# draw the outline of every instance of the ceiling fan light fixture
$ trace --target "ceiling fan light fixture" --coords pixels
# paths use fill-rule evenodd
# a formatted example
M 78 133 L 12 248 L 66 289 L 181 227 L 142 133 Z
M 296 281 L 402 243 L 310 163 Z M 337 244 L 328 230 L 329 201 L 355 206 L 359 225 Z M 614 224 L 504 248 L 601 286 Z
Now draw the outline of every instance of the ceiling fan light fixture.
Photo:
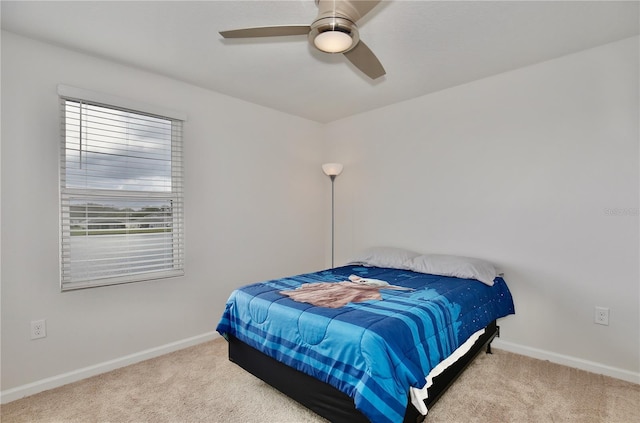
M 359 37 L 357 27 L 353 22 L 345 18 L 339 17 L 332 16 L 320 18 L 313 22 L 308 36 L 310 43 L 320 51 L 328 53 L 344 53 L 354 48 L 359 43 Z
M 340 53 L 349 50 L 353 43 L 353 40 L 349 34 L 338 30 L 330 30 L 318 34 L 314 39 L 314 45 L 321 51 L 329 53 Z

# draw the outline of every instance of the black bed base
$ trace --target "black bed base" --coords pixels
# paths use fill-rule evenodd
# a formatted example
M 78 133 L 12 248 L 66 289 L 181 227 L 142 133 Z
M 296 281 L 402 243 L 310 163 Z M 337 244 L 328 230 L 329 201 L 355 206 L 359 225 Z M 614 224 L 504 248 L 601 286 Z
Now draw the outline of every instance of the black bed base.
M 370 422 L 362 413 L 355 408 L 352 398 L 330 385 L 279 362 L 233 337 L 229 336 L 229 359 L 241 367 L 316 413 L 334 423 L 365 423 Z M 490 343 L 499 333 L 499 328 L 494 321 L 487 326 L 484 334 L 478 339 L 469 352 L 439 375 L 433 379 L 433 384 L 429 389 L 429 397 L 425 401 L 427 408 L 431 407 L 457 378 L 482 349 L 486 346 L 487 353 L 491 352 Z M 404 419 L 404 423 L 411 423 L 422 422 L 424 418 L 411 403 L 410 399 Z

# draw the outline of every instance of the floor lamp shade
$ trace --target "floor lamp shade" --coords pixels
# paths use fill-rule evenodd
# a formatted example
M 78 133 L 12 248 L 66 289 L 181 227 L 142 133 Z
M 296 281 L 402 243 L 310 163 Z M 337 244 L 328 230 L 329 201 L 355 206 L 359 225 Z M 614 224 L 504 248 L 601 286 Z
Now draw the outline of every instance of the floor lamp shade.
M 337 176 L 341 173 L 343 169 L 343 165 L 338 163 L 327 163 L 322 165 L 322 169 L 324 173 L 328 176 Z
M 334 213 L 334 186 L 335 178 L 341 173 L 343 169 L 343 165 L 338 163 L 327 163 L 322 165 L 322 169 L 325 174 L 330 177 L 332 190 L 331 191 L 331 263 L 332 269 L 334 266 Z

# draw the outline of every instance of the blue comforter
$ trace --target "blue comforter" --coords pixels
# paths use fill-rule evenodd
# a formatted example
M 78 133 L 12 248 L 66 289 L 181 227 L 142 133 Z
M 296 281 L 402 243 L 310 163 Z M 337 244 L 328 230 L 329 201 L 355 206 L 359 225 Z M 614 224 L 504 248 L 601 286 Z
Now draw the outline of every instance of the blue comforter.
M 216 331 L 224 336 L 231 335 L 271 357 L 333 386 L 353 398 L 356 407 L 373 422 L 402 422 L 407 407 L 409 387 L 422 388 L 425 384 L 425 375 L 474 333 L 496 319 L 514 313 L 512 297 L 503 279 L 497 277 L 492 288 L 478 281 L 425 274 L 404 270 L 356 266 L 345 266 L 337 268 L 246 286 L 232 292 Z M 351 275 L 382 280 L 397 287 L 411 288 L 407 290 L 380 288 L 381 300 L 367 300 L 336 308 L 322 307 L 294 300 L 281 293 L 312 283 L 347 281 Z

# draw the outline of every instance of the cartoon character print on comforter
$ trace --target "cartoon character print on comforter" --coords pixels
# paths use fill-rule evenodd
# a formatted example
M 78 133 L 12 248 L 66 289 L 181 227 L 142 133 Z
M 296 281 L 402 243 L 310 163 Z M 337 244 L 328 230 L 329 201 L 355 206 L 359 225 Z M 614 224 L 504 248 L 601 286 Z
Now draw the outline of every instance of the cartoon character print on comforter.
M 401 422 L 407 406 L 409 387 L 422 388 L 429 371 L 450 354 L 472 334 L 496 319 L 514 313 L 511 295 L 502 278 L 497 278 L 492 288 L 476 281 L 416 273 L 404 270 L 350 266 L 245 286 L 232 293 L 217 329 L 222 335 L 231 335 L 281 362 L 332 385 L 354 399 L 355 406 L 374 423 Z M 296 291 L 305 284 L 344 283 L 351 275 L 387 282 L 388 286 L 375 287 L 381 299 L 368 299 L 334 308 L 296 301 L 286 295 L 286 291 Z
M 409 288 L 391 285 L 384 281 L 369 278 L 365 278 L 355 275 L 350 275 L 348 281 L 338 282 L 328 282 L 306 283 L 295 289 L 280 291 L 281 294 L 288 296 L 295 301 L 308 303 L 316 306 L 334 308 L 339 308 L 351 303 L 358 303 L 370 300 L 383 300 L 380 289 L 403 290 L 408 291 L 412 289 Z

